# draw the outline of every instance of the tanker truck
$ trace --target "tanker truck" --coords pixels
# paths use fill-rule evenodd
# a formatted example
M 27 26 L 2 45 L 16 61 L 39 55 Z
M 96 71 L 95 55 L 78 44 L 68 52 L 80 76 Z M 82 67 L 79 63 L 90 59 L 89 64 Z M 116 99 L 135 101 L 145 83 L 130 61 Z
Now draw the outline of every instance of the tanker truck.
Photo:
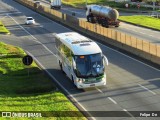
M 119 16 L 119 15 L 118 11 L 116 9 L 112 9 L 112 8 L 107 6 L 91 5 L 87 5 L 86 9 L 86 13 L 87 21 L 93 23 L 98 23 L 102 25 L 103 27 L 107 27 L 112 26 L 119 27 L 119 23 L 121 23 L 117 20 Z

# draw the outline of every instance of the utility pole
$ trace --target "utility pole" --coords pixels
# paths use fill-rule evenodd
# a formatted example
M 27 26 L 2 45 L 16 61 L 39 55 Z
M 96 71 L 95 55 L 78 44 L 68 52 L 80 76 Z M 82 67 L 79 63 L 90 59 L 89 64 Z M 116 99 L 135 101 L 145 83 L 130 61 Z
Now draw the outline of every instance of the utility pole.
M 153 12 L 155 9 L 155 1 L 157 0 L 152 0 L 153 4 Z

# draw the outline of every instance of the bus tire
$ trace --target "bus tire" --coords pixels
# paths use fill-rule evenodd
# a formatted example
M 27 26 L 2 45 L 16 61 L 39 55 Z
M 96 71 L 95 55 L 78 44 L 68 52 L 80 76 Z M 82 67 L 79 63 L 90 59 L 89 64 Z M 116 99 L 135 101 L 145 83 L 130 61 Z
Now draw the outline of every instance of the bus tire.
M 77 89 L 77 87 L 74 82 L 73 76 L 71 74 L 71 79 L 73 83 L 75 88 Z
M 62 64 L 59 60 L 60 71 L 61 69 L 62 73 L 64 73 Z
M 74 84 L 74 80 L 72 75 L 71 74 L 71 79 Z

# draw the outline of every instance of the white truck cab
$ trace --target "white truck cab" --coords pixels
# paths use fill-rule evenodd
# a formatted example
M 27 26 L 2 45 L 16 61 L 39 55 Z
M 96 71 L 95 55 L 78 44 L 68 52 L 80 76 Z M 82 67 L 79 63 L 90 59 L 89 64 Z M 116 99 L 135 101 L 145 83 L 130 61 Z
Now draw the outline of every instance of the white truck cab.
M 51 0 L 50 4 L 51 8 L 52 10 L 52 8 L 54 9 L 58 8 L 56 9 L 61 9 L 61 0 Z

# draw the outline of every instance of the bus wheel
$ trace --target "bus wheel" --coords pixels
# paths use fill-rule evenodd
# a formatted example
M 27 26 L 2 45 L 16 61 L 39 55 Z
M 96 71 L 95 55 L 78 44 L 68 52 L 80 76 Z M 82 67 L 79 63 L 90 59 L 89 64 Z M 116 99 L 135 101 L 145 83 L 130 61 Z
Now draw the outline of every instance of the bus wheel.
M 62 64 L 59 60 L 60 71 L 61 69 L 62 73 L 64 73 L 62 65 Z
M 73 83 L 75 88 L 77 89 L 77 87 L 74 82 L 73 75 L 71 78 L 73 79 L 71 79 Z
M 73 79 L 71 79 L 74 84 L 74 82 L 73 75 L 71 78 Z

